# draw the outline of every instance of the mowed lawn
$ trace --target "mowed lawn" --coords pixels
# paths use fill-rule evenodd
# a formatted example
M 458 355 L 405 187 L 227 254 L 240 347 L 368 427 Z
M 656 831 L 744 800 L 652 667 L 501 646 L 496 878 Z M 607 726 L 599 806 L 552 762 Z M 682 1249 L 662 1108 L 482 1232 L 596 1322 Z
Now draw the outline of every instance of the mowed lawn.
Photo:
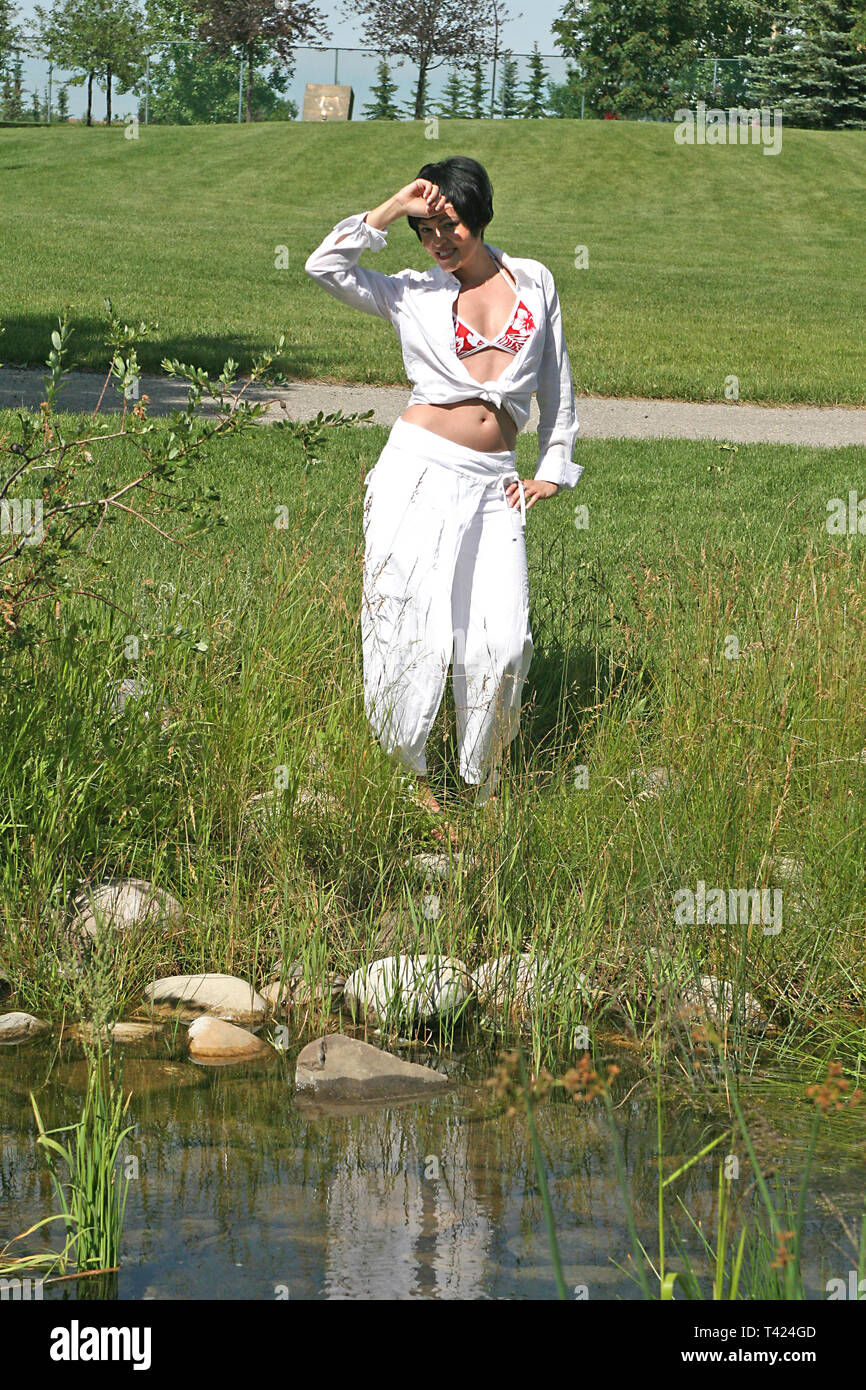
M 158 320 L 160 326 L 139 352 L 142 367 L 155 370 L 166 355 L 217 369 L 230 355 L 244 368 L 285 333 L 288 347 L 280 365 L 288 376 L 386 384 L 405 381 L 396 337 L 389 325 L 340 305 L 312 282 L 302 269 L 307 255 L 341 217 L 373 207 L 413 177 L 424 162 L 463 152 L 484 162 L 493 180 L 496 212 L 486 239 L 514 255 L 535 257 L 551 267 L 559 289 L 576 387 L 582 393 L 722 400 L 727 377 L 737 376 L 741 401 L 866 405 L 866 261 L 862 243 L 866 218 L 866 132 L 784 131 L 781 153 L 769 157 L 759 145 L 700 147 L 677 146 L 670 123 L 547 121 L 441 121 L 438 139 L 426 139 L 424 122 L 141 128 L 137 140 L 106 129 L 0 130 L 1 360 L 7 363 L 42 363 L 58 311 L 67 304 L 75 326 L 74 355 L 78 365 L 99 369 L 107 356 L 101 340 L 105 296 L 127 321 Z M 430 264 L 406 222 L 390 229 L 388 248 L 364 263 L 387 272 Z M 587 247 L 588 269 L 575 267 L 577 247 Z

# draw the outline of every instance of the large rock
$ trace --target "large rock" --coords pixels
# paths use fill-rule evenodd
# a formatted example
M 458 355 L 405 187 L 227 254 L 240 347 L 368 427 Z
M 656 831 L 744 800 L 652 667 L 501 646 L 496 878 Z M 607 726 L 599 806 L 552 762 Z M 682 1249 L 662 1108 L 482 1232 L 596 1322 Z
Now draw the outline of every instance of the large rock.
M 198 1060 L 226 1061 L 231 1060 L 242 1061 L 274 1054 L 270 1045 L 244 1029 L 217 1017 L 200 1017 L 190 1024 L 188 1031 L 190 1056 Z
M 89 884 L 76 895 L 73 902 L 73 925 L 83 937 L 95 938 L 102 925 L 120 933 L 146 925 L 162 925 L 164 929 L 179 924 L 183 916 L 183 908 L 171 895 L 145 880 L 120 878 L 107 881 L 95 887 Z
M 552 963 L 548 958 L 527 953 L 517 956 L 508 954 L 492 958 L 477 968 L 473 974 L 473 982 L 482 1006 L 498 1010 L 508 1009 L 513 1016 L 523 1016 L 530 1012 L 533 1006 L 557 996 L 561 998 L 580 995 L 583 1005 L 590 1006 L 597 1002 L 601 992 L 588 982 L 584 974 Z
M 307 1045 L 299 1054 L 296 1072 L 296 1088 L 301 1095 L 313 1095 L 318 1099 L 340 1101 L 374 1100 L 383 1101 L 437 1093 L 449 1085 L 448 1078 L 441 1072 L 403 1060 L 363 1042 L 340 1034 L 323 1037 Z
M 48 1027 L 46 1023 L 25 1012 L 11 1012 L 0 1016 L 0 1044 L 15 1044 L 31 1039 L 46 1031 Z
M 344 999 L 352 1015 L 381 1020 L 388 1016 L 392 1022 L 433 1022 L 455 1013 L 464 1007 L 473 990 L 468 970 L 460 961 L 440 956 L 428 955 L 408 956 L 388 956 L 354 972 L 347 980 L 344 987 Z
M 145 997 L 156 1013 L 175 1014 L 186 1020 L 206 1015 L 238 1023 L 262 1023 L 268 1011 L 268 1003 L 248 982 L 232 976 L 216 973 L 194 975 L 181 975 L 157 980 L 146 988 Z

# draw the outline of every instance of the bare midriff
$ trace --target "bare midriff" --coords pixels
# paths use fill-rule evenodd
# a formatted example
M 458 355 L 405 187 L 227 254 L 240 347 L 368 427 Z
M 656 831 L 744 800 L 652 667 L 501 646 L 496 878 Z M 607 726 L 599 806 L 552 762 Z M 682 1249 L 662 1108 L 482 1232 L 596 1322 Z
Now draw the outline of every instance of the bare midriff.
M 448 405 L 422 404 L 411 405 L 403 412 L 402 419 L 419 426 L 461 445 L 480 452 L 510 451 L 514 449 L 518 431 L 515 422 L 505 407 L 497 407 L 479 397 Z M 511 354 L 497 348 L 485 348 L 464 359 L 464 366 L 479 383 L 494 380 L 512 359 Z

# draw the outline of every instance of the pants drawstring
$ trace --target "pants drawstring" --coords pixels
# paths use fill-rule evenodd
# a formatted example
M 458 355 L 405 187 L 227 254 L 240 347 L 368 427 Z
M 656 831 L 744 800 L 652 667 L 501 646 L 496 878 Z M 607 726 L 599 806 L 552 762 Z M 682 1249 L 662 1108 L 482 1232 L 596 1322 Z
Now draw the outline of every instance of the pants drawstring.
M 526 526 L 526 509 L 525 490 L 524 485 L 521 479 L 515 475 L 514 477 L 506 477 L 502 479 L 503 492 L 507 500 L 507 489 L 510 483 L 516 481 L 519 489 L 520 501 L 521 522 L 524 527 Z

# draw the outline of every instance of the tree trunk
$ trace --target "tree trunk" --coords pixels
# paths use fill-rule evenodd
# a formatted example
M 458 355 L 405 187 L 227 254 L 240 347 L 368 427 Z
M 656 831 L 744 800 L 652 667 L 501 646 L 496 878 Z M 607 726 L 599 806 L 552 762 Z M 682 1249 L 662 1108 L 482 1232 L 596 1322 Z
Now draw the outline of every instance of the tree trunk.
M 426 86 L 427 62 L 426 59 L 419 62 L 419 71 L 415 97 L 415 104 L 414 119 L 419 120 L 424 119 L 424 114 Z
M 92 89 L 94 77 L 94 73 L 92 69 L 88 73 L 87 103 L 86 126 L 92 126 Z
M 253 73 L 253 47 L 251 43 L 247 50 L 247 73 L 246 96 L 246 109 L 245 118 L 246 122 L 252 122 L 252 95 Z
M 112 70 L 109 64 L 106 69 L 106 83 L 107 105 L 106 123 L 110 128 L 112 116 Z

